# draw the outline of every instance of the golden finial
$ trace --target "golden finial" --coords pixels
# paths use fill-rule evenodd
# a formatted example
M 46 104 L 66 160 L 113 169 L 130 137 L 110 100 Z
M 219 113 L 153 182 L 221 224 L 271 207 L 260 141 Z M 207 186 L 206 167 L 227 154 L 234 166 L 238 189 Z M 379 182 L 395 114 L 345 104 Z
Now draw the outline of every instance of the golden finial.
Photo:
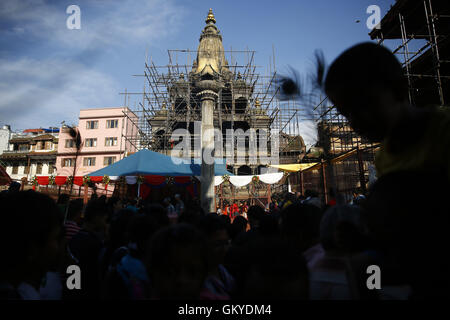
M 215 25 L 216 21 L 214 15 L 211 8 L 210 7 L 208 15 L 205 21 L 207 23 L 211 22 L 210 21 L 214 23 Z

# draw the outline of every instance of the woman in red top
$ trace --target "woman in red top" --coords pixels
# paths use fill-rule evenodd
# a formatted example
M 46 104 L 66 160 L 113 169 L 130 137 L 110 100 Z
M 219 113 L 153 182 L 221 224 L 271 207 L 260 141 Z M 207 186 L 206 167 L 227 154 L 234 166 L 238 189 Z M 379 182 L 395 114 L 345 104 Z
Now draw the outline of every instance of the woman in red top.
M 239 215 L 239 207 L 237 203 L 235 202 L 232 206 L 231 215 L 230 217 L 232 221 L 233 221 L 235 217 Z

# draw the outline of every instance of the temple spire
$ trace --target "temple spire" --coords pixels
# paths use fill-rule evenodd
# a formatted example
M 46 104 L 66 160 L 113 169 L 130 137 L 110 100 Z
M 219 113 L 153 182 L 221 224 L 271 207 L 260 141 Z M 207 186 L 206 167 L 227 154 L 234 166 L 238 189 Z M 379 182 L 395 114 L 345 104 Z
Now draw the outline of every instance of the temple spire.
M 208 24 L 210 22 L 214 23 L 215 25 L 216 21 L 214 15 L 211 8 L 210 7 L 208 15 L 205 21 Z
M 215 24 L 217 22 L 211 9 L 210 9 L 205 21 L 206 23 L 200 36 L 200 41 L 197 52 L 197 59 L 193 66 L 193 74 L 199 74 L 202 76 L 206 74 L 213 75 L 221 74 L 228 69 L 228 64 L 225 58 L 221 35 L 220 32 Z

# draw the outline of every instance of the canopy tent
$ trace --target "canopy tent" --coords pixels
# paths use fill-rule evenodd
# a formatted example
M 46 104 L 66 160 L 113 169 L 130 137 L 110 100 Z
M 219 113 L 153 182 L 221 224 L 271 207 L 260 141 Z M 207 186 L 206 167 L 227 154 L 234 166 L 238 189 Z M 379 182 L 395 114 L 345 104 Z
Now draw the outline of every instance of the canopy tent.
M 282 179 L 284 174 L 281 172 L 276 172 L 278 173 L 273 173 L 257 175 L 229 176 L 229 180 L 231 184 L 237 187 L 242 187 L 247 185 L 251 183 L 254 177 L 256 177 L 262 182 L 266 184 L 274 184 L 278 182 Z M 215 186 L 218 186 L 224 182 L 225 178 L 221 176 L 216 176 L 215 179 Z
M 298 164 L 290 164 L 274 165 L 270 165 L 270 167 L 278 168 L 278 169 L 289 172 L 294 172 L 303 171 L 308 169 L 318 164 L 319 163 L 300 163 Z
M 215 159 L 215 176 L 221 176 L 226 175 L 233 176 L 233 174 L 227 170 L 225 161 L 222 159 Z M 197 158 L 193 160 L 192 159 L 190 167 L 192 171 L 195 176 L 200 176 L 201 174 L 201 160 Z
M 124 176 L 148 175 L 165 176 L 177 177 L 182 176 L 199 176 L 201 173 L 201 166 L 198 160 L 193 160 L 190 163 L 184 159 L 172 157 L 145 149 L 138 152 L 127 157 L 109 166 L 91 173 L 87 175 L 93 177 L 108 175 L 113 179 L 113 177 Z M 225 175 L 223 174 L 233 175 L 226 170 L 226 165 L 220 162 L 220 160 L 216 160 L 215 167 L 216 175 Z

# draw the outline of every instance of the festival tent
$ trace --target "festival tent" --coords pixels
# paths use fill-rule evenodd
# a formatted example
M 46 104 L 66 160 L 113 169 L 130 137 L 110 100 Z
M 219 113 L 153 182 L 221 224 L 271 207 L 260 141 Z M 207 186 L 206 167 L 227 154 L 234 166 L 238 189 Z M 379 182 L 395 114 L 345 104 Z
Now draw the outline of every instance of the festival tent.
M 233 176 L 233 174 L 227 170 L 225 161 L 222 159 L 215 159 L 215 176 L 222 176 L 226 175 Z M 200 176 L 201 174 L 201 160 L 197 158 L 191 161 L 191 163 L 190 168 L 195 176 Z
M 106 175 L 111 177 L 126 176 L 134 176 L 138 175 L 147 176 L 151 175 L 158 176 L 167 176 L 171 177 L 188 176 L 200 176 L 201 172 L 201 166 L 198 160 L 191 161 L 179 158 L 172 157 L 145 149 L 138 152 L 127 157 L 109 166 L 91 173 L 87 175 L 93 177 L 104 176 Z M 233 175 L 226 170 L 226 165 L 219 160 L 216 160 L 215 167 L 216 175 Z
M 241 187 L 245 186 L 249 184 L 256 179 L 257 180 L 269 185 L 278 183 L 284 176 L 283 172 L 275 172 L 277 173 L 272 173 L 257 175 L 249 175 L 235 176 L 231 176 L 226 179 L 225 177 L 221 176 L 215 176 L 214 186 L 218 186 L 227 180 L 236 187 Z
M 297 164 L 289 164 L 275 165 L 271 165 L 269 166 L 275 168 L 288 172 L 294 172 L 303 171 L 308 169 L 318 164 L 319 163 L 301 163 Z

